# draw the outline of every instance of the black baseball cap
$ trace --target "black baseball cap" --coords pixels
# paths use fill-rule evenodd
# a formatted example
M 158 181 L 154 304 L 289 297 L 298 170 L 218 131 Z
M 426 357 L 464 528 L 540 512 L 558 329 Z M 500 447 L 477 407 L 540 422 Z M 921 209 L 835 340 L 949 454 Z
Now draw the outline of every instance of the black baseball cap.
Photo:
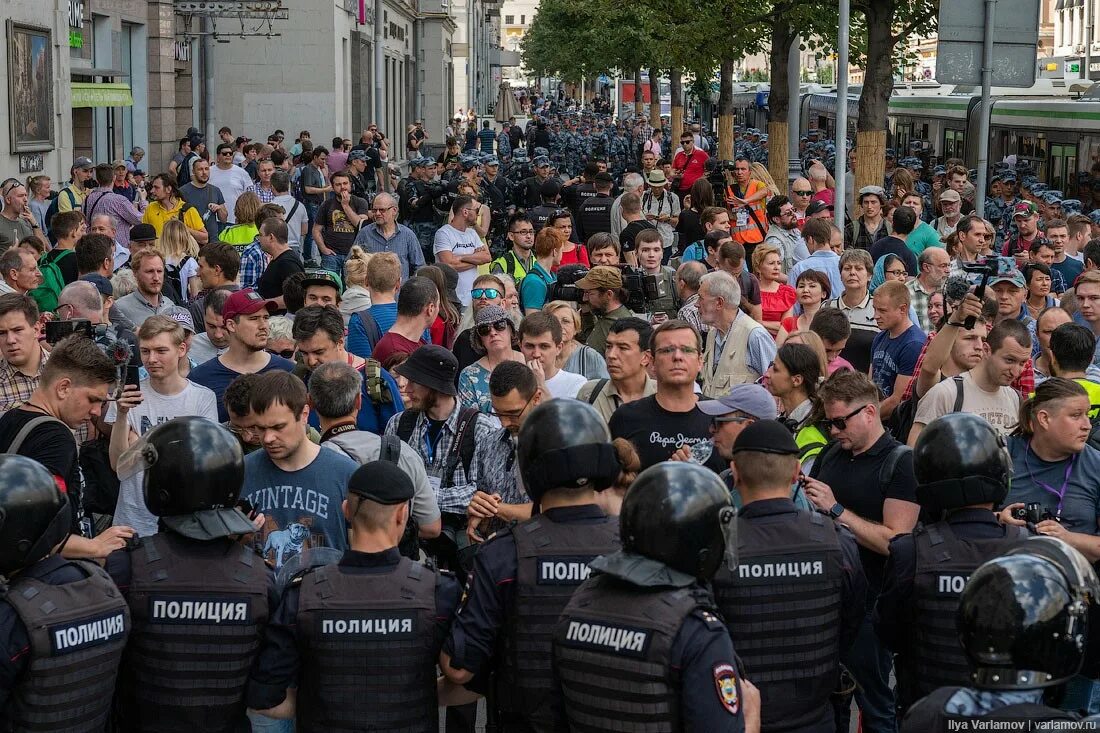
M 731 452 L 735 454 L 742 451 L 748 451 L 784 455 L 798 455 L 800 450 L 790 430 L 777 420 L 757 420 L 744 428 L 735 441 Z
M 809 217 L 826 210 L 834 211 L 834 206 L 820 200 L 815 200 L 810 202 L 806 210 L 806 216 Z
M 414 485 L 408 475 L 397 465 L 389 461 L 377 460 L 361 465 L 348 479 L 348 492 L 377 503 L 390 506 L 405 503 L 414 497 Z

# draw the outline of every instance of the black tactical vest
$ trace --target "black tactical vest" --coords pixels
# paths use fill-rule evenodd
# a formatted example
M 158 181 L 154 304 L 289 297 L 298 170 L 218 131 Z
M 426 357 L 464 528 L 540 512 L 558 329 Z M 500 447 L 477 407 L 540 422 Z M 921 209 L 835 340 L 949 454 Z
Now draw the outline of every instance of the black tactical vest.
M 435 676 L 437 652 L 434 632 L 436 573 L 403 557 L 389 574 L 345 574 L 335 565 L 322 566 L 306 574 L 301 583 L 297 621 L 302 664 L 299 679 L 297 730 L 301 733 L 352 733 L 369 729 L 399 733 L 436 733 L 439 724 Z
M 578 208 L 577 217 L 577 223 L 586 238 L 594 234 L 604 232 L 610 233 L 612 231 L 611 212 L 615 199 L 609 196 L 597 196 L 583 200 Z
M 637 587 L 605 575 L 599 575 L 584 582 L 575 592 L 555 629 L 553 648 L 554 661 L 564 700 L 565 715 L 571 731 L 644 731 L 648 733 L 677 733 L 681 731 L 679 672 L 672 668 L 671 648 L 684 620 L 700 603 L 691 589 L 666 590 Z
M 545 516 L 537 516 L 514 527 L 511 532 L 516 545 L 518 571 L 515 586 L 515 610 L 509 616 L 504 636 L 504 668 L 498 678 L 498 705 L 507 717 L 521 717 L 535 730 L 550 730 L 553 715 L 547 708 L 547 694 L 552 684 L 551 650 L 554 627 L 574 591 L 589 575 L 588 563 L 596 557 L 619 550 L 618 520 L 586 524 L 554 522 Z
M 1033 722 L 1074 721 L 1079 719 L 1077 715 L 1038 704 L 1015 704 L 978 716 L 970 716 L 948 715 L 945 711 L 946 703 L 961 689 L 956 686 L 940 688 L 934 691 L 909 710 L 899 728 L 899 733 L 929 733 L 951 730 L 947 721 L 964 721 L 964 725 L 969 723 L 970 727 L 961 730 L 981 730 L 974 723 L 980 721 L 990 726 L 996 721 L 1029 721 Z M 1073 730 L 1073 728 L 1065 727 L 1061 730 Z M 987 727 L 992 730 L 997 728 Z
M 102 731 L 106 726 L 116 685 L 116 678 L 130 626 L 130 615 L 123 597 L 105 571 L 93 563 L 81 561 L 65 561 L 78 566 L 88 576 L 75 582 L 53 585 L 25 575 L 19 576 L 3 596 L 24 623 L 30 640 L 30 659 L 23 680 L 11 693 L 0 728 L 10 725 L 13 731 L 33 731 L 37 733 Z
M 986 561 L 1000 555 L 1025 540 L 1028 534 L 1024 527 L 1007 528 L 1004 538 L 976 540 L 959 538 L 947 520 L 925 526 L 920 524 L 913 532 L 916 560 L 913 593 L 914 642 L 900 660 L 904 669 L 898 669 L 899 693 L 903 703 L 910 703 L 941 687 L 969 684 L 969 666 L 956 629 L 956 615 L 960 594 L 970 574 Z
M 760 521 L 741 519 L 738 526 L 738 567 L 732 572 L 723 564 L 713 582 L 715 596 L 747 675 L 760 690 L 764 726 L 781 723 L 792 728 L 810 725 L 828 713 L 829 699 L 838 679 L 843 577 L 842 556 L 834 522 L 819 513 L 800 511 L 788 521 Z
M 259 651 L 262 630 L 268 619 L 269 572 L 261 556 L 227 538 L 209 543 L 225 551 L 210 555 L 196 551 L 196 545 L 207 545 L 165 532 L 146 537 L 131 553 L 132 579 L 128 595 L 134 626 L 126 653 L 121 692 L 122 727 L 128 731 L 231 732 L 240 730 L 246 719 L 245 689 L 253 661 Z

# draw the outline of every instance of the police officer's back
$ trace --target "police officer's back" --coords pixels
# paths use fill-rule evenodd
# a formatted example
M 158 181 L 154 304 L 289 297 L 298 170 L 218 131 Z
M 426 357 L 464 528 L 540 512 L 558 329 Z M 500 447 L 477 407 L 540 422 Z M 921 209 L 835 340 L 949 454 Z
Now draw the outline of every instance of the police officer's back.
M 621 470 L 605 424 L 591 405 L 570 399 L 556 399 L 536 407 L 524 422 L 518 437 L 517 456 L 524 487 L 542 513 L 492 537 L 477 553 L 464 607 L 445 646 L 441 667 L 449 680 L 463 685 L 489 671 L 495 676 L 490 696 L 503 731 L 552 730 L 550 649 L 553 627 L 575 588 L 589 575 L 588 562 L 619 547 L 617 521 L 606 516 L 596 503 L 596 492 L 612 485 Z
M 912 533 L 896 537 L 891 542 L 882 591 L 879 597 L 874 618 L 877 633 L 885 646 L 895 652 L 899 702 L 903 707 L 943 686 L 965 684 L 969 677 L 968 665 L 955 628 L 955 615 L 963 586 L 970 574 L 984 562 L 1020 544 L 1029 536 L 1025 528 L 1000 525 L 991 509 L 1007 495 L 1012 468 L 999 436 L 983 418 L 967 413 L 952 413 L 933 420 L 921 434 L 913 450 L 918 501 L 925 510 L 948 513 L 944 520 L 929 524 L 918 524 Z
M 566 719 L 571 730 L 703 731 L 725 733 L 759 730 L 759 701 L 755 687 L 742 677 L 728 632 L 705 585 L 726 558 L 726 550 L 733 542 L 733 509 L 726 489 L 715 473 L 695 464 L 664 462 L 651 467 L 638 476 L 624 497 L 620 522 L 624 550 L 593 560 L 593 575 L 576 590 L 555 630 L 553 649 L 555 675 Z
M 244 694 L 250 668 L 257 654 L 273 596 L 273 577 L 260 555 L 236 540 L 256 530 L 249 519 L 235 507 L 244 478 L 243 454 L 235 437 L 216 422 L 198 417 L 180 417 L 153 428 L 120 462 L 119 474 L 144 470 L 143 501 L 158 520 L 160 531 L 108 556 L 106 567 L 129 602 L 134 626 L 124 657 L 118 693 L 118 727 L 124 731 L 248 731 Z
M 1088 619 L 1096 616 L 1096 599 L 1100 597 L 1100 582 L 1085 558 L 1061 539 L 1034 536 L 998 558 L 987 561 L 971 575 L 960 596 L 956 619 L 958 633 L 971 669 L 969 685 L 941 687 L 911 707 L 901 725 L 900 733 L 923 733 L 948 730 L 948 719 L 968 723 L 967 730 L 978 730 L 973 721 L 1074 721 L 1075 715 L 1044 705 L 1044 692 L 1062 685 L 1079 672 L 1086 657 L 1087 635 L 1096 628 Z
M 720 567 L 713 583 L 716 599 L 748 676 L 760 688 L 763 731 L 833 732 L 836 726 L 830 698 L 840 679 L 840 656 L 848 650 L 865 615 L 866 582 L 854 536 L 830 518 L 818 513 L 798 509 L 790 498 L 790 488 L 799 475 L 799 449 L 789 429 L 775 420 L 760 420 L 743 429 L 733 445 L 732 472 L 744 504 L 738 516 L 737 568 Z
M 435 664 L 459 599 L 459 587 L 454 578 L 400 556 L 397 546 L 407 520 L 414 487 L 410 479 L 394 462 L 376 461 L 362 465 L 350 478 L 343 513 L 351 528 L 350 546 L 338 563 L 308 569 L 292 580 L 274 614 L 249 685 L 248 705 L 275 719 L 296 717 L 298 733 L 327 733 L 371 730 L 425 732 L 438 730 Z
M 69 535 L 70 507 L 48 470 L 33 460 L 19 455 L 0 455 L 0 575 L 8 578 L 8 586 L 0 588 L 0 731 L 103 731 L 107 721 L 130 619 L 125 601 L 107 574 L 94 563 L 64 559 L 53 551 Z

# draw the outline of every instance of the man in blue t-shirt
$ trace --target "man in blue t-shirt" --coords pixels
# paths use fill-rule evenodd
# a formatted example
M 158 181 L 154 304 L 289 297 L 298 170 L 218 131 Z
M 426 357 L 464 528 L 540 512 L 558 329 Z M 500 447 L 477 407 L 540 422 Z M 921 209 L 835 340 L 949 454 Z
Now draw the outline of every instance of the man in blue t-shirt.
M 347 336 L 347 351 L 364 359 L 370 357 L 376 342 L 396 323 L 397 313 L 396 294 L 402 280 L 402 265 L 396 254 L 383 252 L 373 255 L 367 267 L 366 283 L 371 295 L 371 306 L 363 311 L 354 313 L 348 321 Z
M 265 523 L 255 541 L 258 549 L 277 570 L 293 557 L 308 548 L 325 547 L 343 551 L 348 548 L 347 526 L 342 509 L 349 478 L 359 466 L 355 461 L 335 451 L 324 450 L 307 438 L 308 397 L 304 383 L 291 373 L 269 372 L 258 377 L 252 385 L 249 398 L 255 429 L 260 435 L 263 449 L 249 454 L 245 460 L 245 480 L 240 496 L 265 516 Z
M 273 300 L 266 300 L 252 289 L 244 289 L 231 294 L 225 303 L 223 314 L 229 345 L 225 353 L 198 366 L 190 372 L 189 379 L 193 382 L 213 390 L 217 398 L 219 421 L 225 423 L 229 418 L 223 398 L 227 386 L 240 375 L 262 373 L 274 370 L 289 372 L 293 370 L 295 364 L 289 360 L 267 352 L 268 330 L 268 319 L 279 307 Z
M 360 372 L 363 377 L 361 405 L 358 414 L 356 427 L 360 430 L 381 435 L 390 417 L 405 408 L 395 379 L 374 360 L 368 361 L 349 354 L 345 348 L 343 320 L 339 311 L 333 306 L 310 306 L 299 310 L 296 314 L 293 325 L 293 335 L 297 349 L 306 368 L 312 370 L 324 363 L 335 362 L 349 364 Z M 309 425 L 319 427 L 318 417 L 312 413 L 309 417 Z
M 907 385 L 913 377 L 916 363 L 927 337 L 925 333 L 909 319 L 910 297 L 908 288 L 901 281 L 889 281 L 878 287 L 873 295 L 873 303 L 875 319 L 880 331 L 873 339 L 871 373 L 872 379 L 885 396 L 881 404 L 881 413 L 884 419 L 889 417 L 894 409 L 901 401 Z

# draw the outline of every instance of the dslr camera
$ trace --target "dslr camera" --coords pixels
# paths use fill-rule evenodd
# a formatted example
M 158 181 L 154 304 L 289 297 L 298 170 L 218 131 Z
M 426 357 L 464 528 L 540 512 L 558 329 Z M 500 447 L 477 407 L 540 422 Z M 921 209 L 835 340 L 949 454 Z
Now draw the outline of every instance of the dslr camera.
M 624 305 L 637 314 L 646 312 L 648 303 L 661 299 L 669 295 L 667 281 L 655 275 L 646 274 L 642 269 L 625 264 L 619 264 L 625 293 Z M 575 283 L 588 274 L 589 268 L 580 264 L 562 266 L 558 271 L 557 280 L 549 287 L 549 300 L 561 300 L 578 303 L 583 302 L 584 291 L 576 287 Z
M 1050 510 L 1037 502 L 1029 502 L 1024 507 L 1013 510 L 1012 515 L 1014 519 L 1026 521 L 1030 524 L 1037 524 L 1042 521 L 1048 520 L 1061 521 L 1058 517 L 1053 514 Z
M 116 380 L 120 390 L 125 385 L 135 385 L 139 383 L 138 375 L 141 364 L 137 349 L 126 339 L 113 337 L 108 324 L 92 324 L 88 319 L 76 319 L 48 321 L 45 325 L 45 341 L 52 346 L 71 335 L 78 334 L 90 339 L 114 362 L 116 370 Z

